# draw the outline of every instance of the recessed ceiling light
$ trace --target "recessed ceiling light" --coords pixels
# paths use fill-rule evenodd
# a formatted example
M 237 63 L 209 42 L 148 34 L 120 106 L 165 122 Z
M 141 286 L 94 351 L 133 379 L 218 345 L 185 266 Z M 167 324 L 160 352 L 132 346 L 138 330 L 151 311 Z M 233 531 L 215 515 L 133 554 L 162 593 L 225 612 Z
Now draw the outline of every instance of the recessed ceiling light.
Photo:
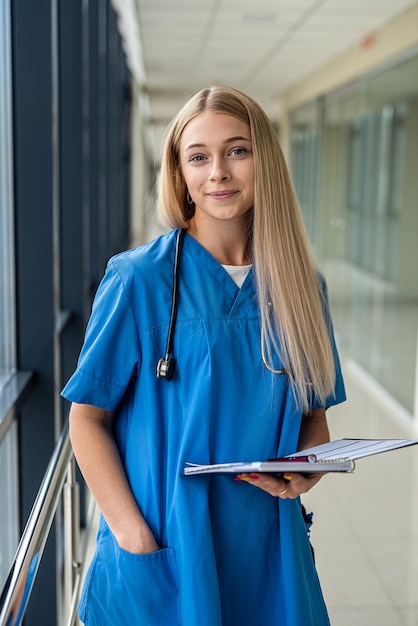
M 269 24 L 276 21 L 276 13 L 250 13 L 242 15 L 242 21 L 247 23 L 258 24 Z
M 234 70 L 238 69 L 242 67 L 242 61 L 240 60 L 232 60 L 226 61 L 228 60 L 223 60 L 217 62 L 213 64 L 214 66 L 215 67 L 223 69 L 234 69 Z

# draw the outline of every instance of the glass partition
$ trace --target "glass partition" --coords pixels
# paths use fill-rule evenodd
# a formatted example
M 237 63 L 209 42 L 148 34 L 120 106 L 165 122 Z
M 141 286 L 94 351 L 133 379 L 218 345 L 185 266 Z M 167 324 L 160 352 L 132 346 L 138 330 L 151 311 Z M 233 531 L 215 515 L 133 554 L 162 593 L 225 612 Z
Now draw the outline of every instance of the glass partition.
M 379 383 L 410 413 L 414 412 L 415 377 L 418 311 L 418 205 L 418 178 L 416 164 L 418 160 L 418 84 L 418 55 L 388 69 L 364 78 L 343 91 L 331 94 L 315 103 L 316 116 L 306 123 L 302 133 L 301 119 L 308 119 L 312 103 L 292 115 L 292 157 L 294 181 L 319 262 L 329 283 L 334 321 L 342 351 L 356 362 Z M 315 136 L 316 154 L 301 145 L 301 134 L 305 139 Z M 315 182 L 310 179 L 316 167 Z
M 320 146 L 319 141 L 320 135 L 319 131 L 320 125 L 319 120 L 320 106 L 315 102 L 307 105 L 295 113 L 293 120 L 291 156 L 292 176 L 298 193 L 298 197 L 306 225 L 309 231 L 312 243 L 316 247 L 320 245 L 321 234 L 319 223 L 317 207 L 318 201 L 319 173 L 319 156 Z

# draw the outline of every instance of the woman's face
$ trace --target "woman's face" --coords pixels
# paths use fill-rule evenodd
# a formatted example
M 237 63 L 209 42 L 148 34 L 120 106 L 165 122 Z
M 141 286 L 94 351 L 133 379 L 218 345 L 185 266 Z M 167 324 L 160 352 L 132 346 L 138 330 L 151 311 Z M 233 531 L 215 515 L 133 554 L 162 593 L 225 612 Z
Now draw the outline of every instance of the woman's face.
M 204 111 L 189 122 L 184 129 L 180 144 L 180 166 L 190 195 L 195 204 L 195 217 L 199 216 L 208 220 L 235 220 L 242 221 L 246 213 L 254 206 L 254 165 L 249 125 L 228 114 Z

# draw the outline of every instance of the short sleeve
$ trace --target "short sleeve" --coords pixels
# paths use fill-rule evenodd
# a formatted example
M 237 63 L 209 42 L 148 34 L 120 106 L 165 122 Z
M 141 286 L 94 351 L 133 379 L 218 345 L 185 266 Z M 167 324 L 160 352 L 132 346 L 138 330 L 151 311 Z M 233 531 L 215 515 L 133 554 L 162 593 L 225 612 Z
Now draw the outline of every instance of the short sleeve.
M 334 358 L 335 372 L 335 381 L 334 392 L 326 399 L 325 408 L 344 402 L 346 399 L 345 387 L 342 374 L 340 360 L 336 344 L 332 320 L 329 307 L 328 292 L 326 282 L 323 276 L 320 274 L 320 283 L 322 288 L 323 298 L 323 308 L 324 316 L 330 339 Z M 323 404 L 313 395 L 311 405 L 311 409 L 323 408 Z
M 99 287 L 93 304 L 91 316 L 87 327 L 83 346 L 79 358 L 77 368 L 62 392 L 63 397 L 73 402 L 93 405 L 106 410 L 112 410 L 116 408 L 127 388 L 139 364 L 140 354 L 138 332 L 134 315 L 124 283 L 112 259 L 108 265 L 105 275 Z

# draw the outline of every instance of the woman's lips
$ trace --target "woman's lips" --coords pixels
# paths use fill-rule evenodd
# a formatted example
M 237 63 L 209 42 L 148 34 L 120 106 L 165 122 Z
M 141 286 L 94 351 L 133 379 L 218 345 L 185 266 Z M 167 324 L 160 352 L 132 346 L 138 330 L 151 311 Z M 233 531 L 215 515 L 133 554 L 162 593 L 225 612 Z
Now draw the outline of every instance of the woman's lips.
M 238 191 L 232 190 L 222 190 L 224 191 L 219 191 L 208 193 L 208 196 L 216 200 L 219 200 L 228 199 L 234 196 L 237 192 Z

